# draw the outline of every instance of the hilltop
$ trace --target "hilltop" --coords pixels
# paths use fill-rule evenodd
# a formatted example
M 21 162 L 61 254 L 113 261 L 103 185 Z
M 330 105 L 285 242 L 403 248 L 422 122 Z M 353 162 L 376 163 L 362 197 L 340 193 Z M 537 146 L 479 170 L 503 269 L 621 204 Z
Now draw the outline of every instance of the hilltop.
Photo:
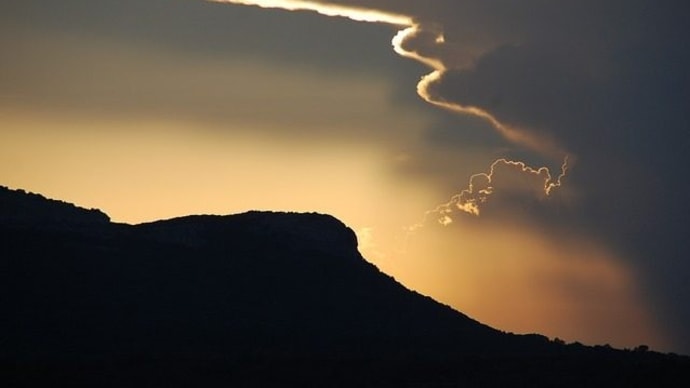
M 428 386 L 645 386 L 670 386 L 689 377 L 688 358 L 639 349 L 635 352 L 560 343 L 539 335 L 516 335 L 496 330 L 428 297 L 408 289 L 364 259 L 358 251 L 355 233 L 333 216 L 313 213 L 251 212 L 224 216 L 198 215 L 136 225 L 112 223 L 106 214 L 17 190 L 0 188 L 0 232 L 3 250 L 1 265 L 2 302 L 0 368 L 11 386 L 42 386 L 57 381 L 95 386 Z

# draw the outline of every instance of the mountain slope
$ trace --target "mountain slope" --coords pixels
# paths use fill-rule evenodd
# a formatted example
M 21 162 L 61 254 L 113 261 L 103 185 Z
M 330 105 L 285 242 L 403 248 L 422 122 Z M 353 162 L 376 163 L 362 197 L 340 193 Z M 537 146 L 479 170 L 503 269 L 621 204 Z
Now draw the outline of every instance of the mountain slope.
M 408 290 L 359 256 L 355 234 L 334 217 L 317 214 L 253 212 L 229 216 L 192 216 L 134 226 L 110 223 L 104 214 L 3 187 L 0 191 L 0 234 L 2 238 L 2 331 L 0 360 L 18 385 L 40 383 L 59 376 L 98 385 L 131 386 L 153 379 L 155 386 L 213 384 L 247 385 L 252 386 L 302 384 L 309 381 L 363 385 L 377 381 L 373 386 L 402 386 L 420 379 L 427 386 L 477 379 L 498 384 L 504 379 L 539 378 L 552 379 L 540 369 L 544 362 L 569 375 L 578 376 L 574 369 L 589 365 L 607 383 L 617 375 L 599 369 L 613 365 L 632 371 L 632 357 L 619 351 L 563 346 L 538 335 L 522 336 L 502 333 L 415 292 Z M 656 379 L 658 367 L 676 373 L 675 363 L 688 361 L 650 353 L 633 359 L 644 360 Z M 502 370 L 501 376 L 493 376 L 490 370 Z

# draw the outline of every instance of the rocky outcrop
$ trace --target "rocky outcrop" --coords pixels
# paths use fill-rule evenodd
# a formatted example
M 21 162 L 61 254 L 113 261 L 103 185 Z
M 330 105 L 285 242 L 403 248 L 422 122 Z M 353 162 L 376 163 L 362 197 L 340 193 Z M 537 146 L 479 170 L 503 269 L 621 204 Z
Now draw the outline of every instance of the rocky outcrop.
M 252 240 L 261 240 L 284 244 L 284 249 L 294 249 L 308 247 L 309 251 L 325 253 L 336 253 L 340 255 L 358 255 L 357 246 L 357 238 L 354 231 L 333 216 L 316 213 L 274 212 L 266 211 L 250 211 L 250 212 L 228 216 L 191 216 L 137 225 L 138 232 L 156 240 L 199 247 L 208 244 L 216 244 L 239 234 L 247 236 Z

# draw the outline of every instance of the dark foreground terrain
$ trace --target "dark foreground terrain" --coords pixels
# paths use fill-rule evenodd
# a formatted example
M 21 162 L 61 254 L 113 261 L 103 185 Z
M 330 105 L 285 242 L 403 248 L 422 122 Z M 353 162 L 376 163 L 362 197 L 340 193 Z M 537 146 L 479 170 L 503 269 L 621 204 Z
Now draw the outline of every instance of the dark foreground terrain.
M 525 387 L 629 387 L 689 386 L 690 358 L 657 353 L 642 348 L 632 351 L 554 342 L 541 335 L 515 335 L 495 330 L 427 297 L 407 289 L 363 259 L 358 252 L 355 234 L 334 217 L 316 214 L 252 212 L 229 216 L 191 216 L 135 226 L 111 223 L 104 213 L 0 186 L 0 386 L 189 387 Z

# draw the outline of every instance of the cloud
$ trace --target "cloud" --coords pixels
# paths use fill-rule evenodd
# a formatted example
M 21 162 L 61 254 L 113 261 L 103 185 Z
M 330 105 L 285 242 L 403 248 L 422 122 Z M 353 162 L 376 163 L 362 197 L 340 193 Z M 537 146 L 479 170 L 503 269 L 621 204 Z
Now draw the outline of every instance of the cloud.
M 291 45 L 304 28 L 322 29 L 320 17 L 280 24 L 287 34 L 270 42 L 257 43 L 261 38 L 245 37 L 233 29 L 215 25 L 214 13 L 216 5 L 198 2 L 195 9 L 187 4 L 179 11 L 188 13 L 191 19 L 203 17 L 210 30 L 205 32 L 192 31 L 188 21 L 178 22 L 176 13 L 168 11 L 174 22 L 149 19 L 153 6 L 141 5 L 136 8 L 141 14 L 126 23 L 133 30 L 144 30 L 132 40 L 131 30 L 118 28 L 117 21 L 127 19 L 132 10 L 116 1 L 111 5 L 109 13 L 85 3 L 71 1 L 67 11 L 45 4 L 46 9 L 32 9 L 32 2 L 14 7 L 28 19 L 37 19 L 41 26 L 3 24 L 0 28 L 0 43 L 15 54 L 0 62 L 0 95 L 1 109 L 64 117 L 89 116 L 98 121 L 139 120 L 201 123 L 220 131 L 231 131 L 252 135 L 322 143 L 336 138 L 343 142 L 358 142 L 365 137 L 373 143 L 391 142 L 390 132 L 395 130 L 396 139 L 404 139 L 429 121 L 429 116 L 411 106 L 408 112 L 400 112 L 390 99 L 395 85 L 391 79 L 354 69 L 325 66 L 329 71 L 308 64 L 303 56 L 299 61 L 286 59 L 286 55 L 296 55 L 311 51 L 310 56 L 338 63 L 360 54 L 363 46 L 353 47 L 335 39 L 336 47 L 322 48 L 311 46 L 309 38 L 303 43 L 307 48 Z M 333 35 L 353 33 L 358 40 L 380 30 L 353 29 L 351 25 L 333 28 Z M 223 23 L 231 26 L 258 17 L 251 13 L 228 12 Z M 88 21 L 70 19 L 73 12 L 87 14 L 102 21 L 103 25 L 90 26 Z M 364 57 L 358 62 L 375 69 L 384 56 Z M 196 40 L 198 46 L 211 45 L 209 51 L 197 47 L 190 49 L 185 39 Z M 262 58 L 244 50 L 247 45 L 267 53 Z M 220 47 L 215 40 L 219 36 L 227 36 L 226 47 Z M 55 14 L 54 20 L 43 13 Z
M 263 8 L 274 8 L 292 11 L 308 11 L 315 12 L 322 15 L 333 17 L 342 17 L 361 22 L 390 24 L 403 26 L 412 24 L 412 19 L 405 15 L 379 11 L 366 7 L 346 5 L 340 5 L 324 2 L 301 0 L 207 0 L 213 2 L 257 6 Z
M 291 11 L 308 11 L 315 12 L 328 16 L 344 17 L 357 21 L 391 24 L 405 26 L 393 38 L 391 43 L 395 52 L 404 57 L 413 59 L 429 67 L 432 71 L 421 78 L 417 86 L 417 92 L 422 99 L 434 105 L 457 113 L 479 117 L 487 122 L 509 141 L 526 147 L 549 157 L 567 158 L 567 153 L 549 139 L 543 139 L 517 127 L 503 123 L 489 111 L 475 104 L 463 104 L 436 93 L 437 84 L 441 82 L 448 71 L 444 49 L 446 42 L 442 26 L 435 23 L 422 22 L 417 19 L 402 14 L 362 7 L 358 5 L 332 4 L 325 2 L 293 0 L 213 0 L 216 2 L 256 6 L 264 8 L 276 8 Z M 457 208 L 478 215 L 479 213 L 477 201 L 487 201 L 489 188 L 475 193 L 464 191 L 451 199 Z M 519 161 L 514 162 L 501 159 L 502 162 L 523 166 L 517 173 L 552 175 L 548 167 L 532 168 Z M 550 182 L 543 188 L 547 195 L 553 187 L 560 187 L 560 178 L 555 186 L 550 186 Z M 479 197 L 471 199 L 465 198 L 476 193 Z M 443 219 L 448 221 L 448 215 L 444 213 Z M 565 175 L 567 169 L 563 168 L 561 175 Z M 491 174 L 486 175 L 490 180 Z
M 568 169 L 568 159 L 566 158 L 561 167 L 561 173 L 557 176 L 552 176 L 548 168 L 544 167 L 535 169 L 522 162 L 499 159 L 494 162 L 487 173 L 478 173 L 471 176 L 469 181 L 468 188 L 453 196 L 449 202 L 441 205 L 426 215 L 437 218 L 439 223 L 447 225 L 453 222 L 453 215 L 458 211 L 473 215 L 479 216 L 483 208 L 497 190 L 504 199 L 507 194 L 512 197 L 512 202 L 521 202 L 530 201 L 534 198 L 543 199 L 548 196 L 556 189 L 560 188 Z
M 677 338 L 678 348 L 690 349 L 690 338 L 681 328 L 690 324 L 690 310 L 680 304 L 690 296 L 690 288 L 682 279 L 690 270 L 690 249 L 681 231 L 689 226 L 678 215 L 690 212 L 686 198 L 690 195 L 690 184 L 677 179 L 688 150 L 687 106 L 690 101 L 690 55 L 685 41 L 688 6 L 685 2 L 673 1 L 652 4 L 644 1 L 570 1 L 560 2 L 526 1 L 413 1 L 359 0 L 319 2 L 362 7 L 411 16 L 415 23 L 398 37 L 396 45 L 399 53 L 418 60 L 432 69 L 417 87 L 421 96 L 436 105 L 483 118 L 515 145 L 537 154 L 556 169 L 563 155 L 577 156 L 578 164 L 568 173 L 567 180 L 580 194 L 576 210 L 564 217 L 541 220 L 554 226 L 569 225 L 592 238 L 604 239 L 646 275 L 639 283 L 648 290 Z M 658 187 L 664 186 L 664 182 L 674 182 L 673 187 L 659 198 Z M 486 180 L 486 176 L 480 175 L 473 179 Z M 445 131 L 457 131 L 451 125 Z
M 447 50 L 445 37 L 442 24 L 435 22 L 426 22 L 412 16 L 366 7 L 359 4 L 295 0 L 210 0 L 214 2 L 257 6 L 263 8 L 274 8 L 292 11 L 309 11 L 328 16 L 342 17 L 362 22 L 390 24 L 404 27 L 392 38 L 392 44 L 396 53 L 415 60 L 430 67 L 432 71 L 423 77 L 417 86 L 418 95 L 431 104 L 460 113 L 476 116 L 485 120 L 510 141 L 517 143 L 551 156 L 561 157 L 566 153 L 552 142 L 543 140 L 520 128 L 503 123 L 489 111 L 475 104 L 464 104 L 433 92 L 438 88 L 434 86 L 441 81 L 448 70 L 447 62 L 451 64 L 457 61 L 454 50 Z
M 690 324 L 690 310 L 682 304 L 690 295 L 690 287 L 682 280 L 690 271 L 690 247 L 682 233 L 690 226 L 679 215 L 689 213 L 690 183 L 677 180 L 689 148 L 687 107 L 690 102 L 690 56 L 685 38 L 688 32 L 683 16 L 689 11 L 687 3 L 678 1 L 651 3 L 643 1 L 576 1 L 554 2 L 530 1 L 396 2 L 371 0 L 355 2 L 415 15 L 416 20 L 432 23 L 443 31 L 445 49 L 433 51 L 446 69 L 437 76 L 427 89 L 434 99 L 478 108 L 489 113 L 500 122 L 558 146 L 577 156 L 577 166 L 568 173 L 567 182 L 580 193 L 577 208 L 565 217 L 549 218 L 546 225 L 561 226 L 568 225 L 593 238 L 605 240 L 644 274 L 638 283 L 650 294 L 657 311 L 674 334 L 676 349 L 690 349 L 690 338 L 683 328 Z M 431 41 L 418 40 L 427 45 L 420 52 L 432 46 Z M 673 189 L 659 191 L 670 184 Z

